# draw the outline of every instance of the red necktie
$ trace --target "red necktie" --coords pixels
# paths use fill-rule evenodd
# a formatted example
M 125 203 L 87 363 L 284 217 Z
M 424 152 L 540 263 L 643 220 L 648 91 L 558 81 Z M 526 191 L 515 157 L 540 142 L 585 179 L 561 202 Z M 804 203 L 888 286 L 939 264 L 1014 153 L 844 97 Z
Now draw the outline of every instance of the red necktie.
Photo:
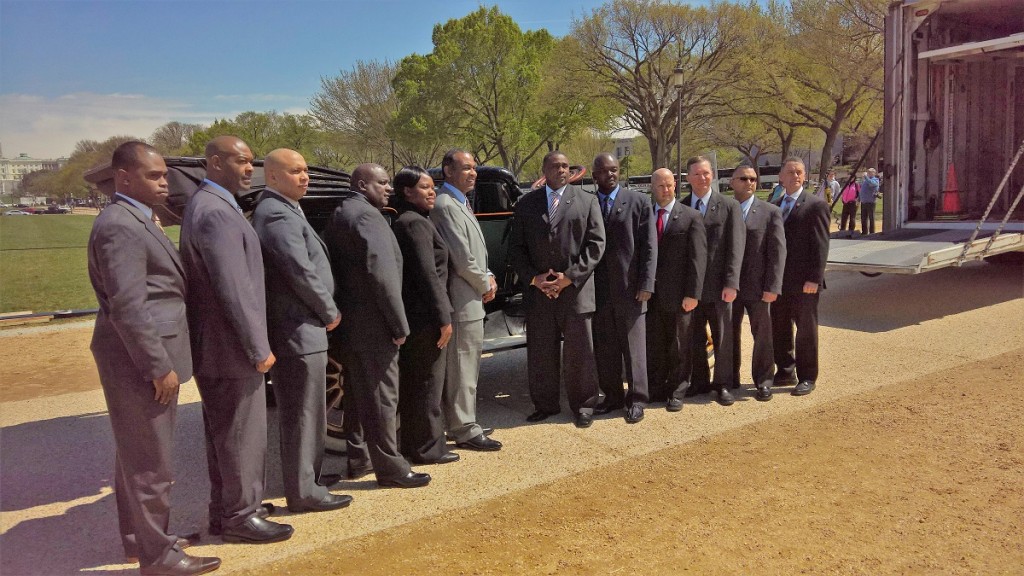
M 659 208 L 656 223 L 657 239 L 660 244 L 663 234 L 664 228 L 664 216 L 667 211 L 663 208 Z

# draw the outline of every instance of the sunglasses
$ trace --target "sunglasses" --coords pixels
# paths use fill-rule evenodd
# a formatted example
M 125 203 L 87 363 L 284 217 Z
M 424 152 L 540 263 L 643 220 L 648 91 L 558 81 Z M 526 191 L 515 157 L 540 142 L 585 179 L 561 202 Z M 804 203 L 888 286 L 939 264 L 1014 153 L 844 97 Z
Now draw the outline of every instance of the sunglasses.
M 737 180 L 748 182 L 756 182 L 758 178 L 754 177 L 736 177 Z

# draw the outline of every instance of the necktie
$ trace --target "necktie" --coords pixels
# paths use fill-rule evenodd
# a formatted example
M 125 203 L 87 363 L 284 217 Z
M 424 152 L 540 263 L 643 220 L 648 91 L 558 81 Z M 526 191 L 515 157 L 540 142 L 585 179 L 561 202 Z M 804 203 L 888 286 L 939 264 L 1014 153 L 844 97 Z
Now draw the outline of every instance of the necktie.
M 660 244 L 662 238 L 665 224 L 664 219 L 665 219 L 666 209 L 664 208 L 659 208 L 657 214 L 656 226 L 657 234 L 657 239 Z
M 549 219 L 552 219 L 556 212 L 559 204 L 559 196 L 555 190 L 550 193 L 549 214 Z
M 700 212 L 702 216 L 704 216 L 706 212 L 706 204 L 704 200 L 702 199 L 698 199 L 698 209 Z
M 604 196 L 601 200 L 601 208 L 603 217 L 607 221 L 608 216 L 609 216 L 612 203 L 610 196 Z
M 785 222 L 787 220 L 792 210 L 795 201 L 791 196 L 785 196 L 783 199 L 782 206 L 783 218 Z
M 466 205 L 471 214 L 475 212 L 473 208 L 473 203 L 475 196 L 475 192 L 471 192 L 466 194 Z

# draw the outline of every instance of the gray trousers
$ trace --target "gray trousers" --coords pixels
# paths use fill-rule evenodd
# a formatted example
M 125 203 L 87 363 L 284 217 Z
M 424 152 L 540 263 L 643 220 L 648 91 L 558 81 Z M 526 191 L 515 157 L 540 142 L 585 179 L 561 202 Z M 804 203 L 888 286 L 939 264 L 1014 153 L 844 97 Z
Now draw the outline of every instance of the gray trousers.
M 694 312 L 695 325 L 691 336 L 693 365 L 691 383 L 702 387 L 710 383 L 715 388 L 731 387 L 734 379 L 733 366 L 732 303 L 725 303 L 716 294 L 714 302 L 700 302 Z M 706 353 L 706 342 L 705 325 L 710 327 L 714 349 L 715 368 L 712 379 Z
M 302 507 L 321 502 L 328 494 L 328 489 L 317 484 L 322 469 L 326 428 L 326 399 L 325 395 L 327 355 L 326 351 L 302 355 L 280 356 L 270 371 L 279 415 L 280 439 L 280 452 L 284 492 L 289 506 Z
M 742 327 L 742 321 L 745 310 L 749 317 L 753 340 L 751 360 L 751 368 L 752 382 L 757 386 L 772 385 L 774 373 L 774 354 L 772 325 L 770 314 L 770 304 L 761 300 L 736 300 L 733 304 L 732 318 L 733 332 L 733 374 L 735 383 L 739 383 L 740 379 Z
M 477 389 L 484 334 L 484 320 L 479 320 L 452 323 L 453 332 L 451 340 L 446 349 L 446 366 L 442 399 L 442 407 L 448 437 L 457 442 L 463 442 L 482 434 L 482 428 L 477 422 Z
M 154 389 L 151 383 L 140 378 L 100 377 L 108 408 L 116 449 L 114 482 L 120 532 L 126 556 L 138 556 L 141 567 L 156 566 L 171 567 L 185 557 L 183 551 L 175 545 L 176 536 L 168 533 L 170 510 L 170 492 L 173 478 L 172 469 L 173 436 L 177 404 L 177 397 L 166 405 L 159 404 L 154 398 Z
M 257 510 L 263 499 L 267 442 L 267 416 L 264 375 L 258 374 L 239 379 L 195 377 L 202 401 L 208 468 L 211 485 L 209 512 L 211 519 L 219 517 L 224 528 L 235 527 L 243 523 Z
M 609 302 L 595 312 L 593 320 L 593 338 L 600 389 L 604 392 L 607 402 L 612 405 L 618 405 L 624 402 L 628 405 L 636 404 L 645 405 L 649 400 L 646 343 L 646 315 L 641 312 L 641 308 L 630 304 L 617 306 Z M 623 393 L 623 365 L 629 393 Z

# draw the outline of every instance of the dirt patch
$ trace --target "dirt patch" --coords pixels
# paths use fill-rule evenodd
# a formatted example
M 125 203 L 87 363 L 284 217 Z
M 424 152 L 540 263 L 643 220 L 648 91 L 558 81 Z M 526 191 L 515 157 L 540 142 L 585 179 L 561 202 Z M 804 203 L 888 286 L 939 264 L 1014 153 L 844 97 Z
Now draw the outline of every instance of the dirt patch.
M 594 470 L 478 505 L 321 548 L 318 552 L 244 572 L 254 574 L 547 574 L 812 573 L 825 574 L 934 573 L 950 574 L 1019 573 L 1024 563 L 1024 428 L 1021 423 L 1024 348 L 1003 355 L 836 402 L 795 415 L 781 417 Z
M 89 347 L 92 335 L 92 325 L 90 321 L 88 327 L 55 325 L 42 330 L 35 328 L 22 330 L 21 334 L 14 336 L 9 332 L 0 334 L 3 360 L 0 364 L 0 403 L 99 389 L 100 385 L 97 369 Z M 60 332 L 60 337 L 54 337 L 54 331 Z

